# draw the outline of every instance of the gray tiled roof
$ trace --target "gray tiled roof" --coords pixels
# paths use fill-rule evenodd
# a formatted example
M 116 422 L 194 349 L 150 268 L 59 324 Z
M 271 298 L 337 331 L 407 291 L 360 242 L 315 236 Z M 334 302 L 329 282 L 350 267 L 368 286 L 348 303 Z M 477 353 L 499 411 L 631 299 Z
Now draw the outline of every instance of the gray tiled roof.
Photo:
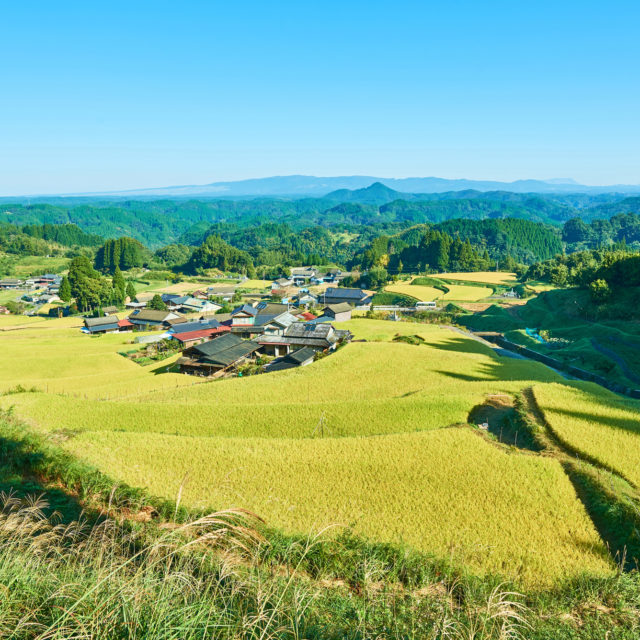
M 85 318 L 84 323 L 87 328 L 96 327 L 96 326 L 113 324 L 114 322 L 113 317 L 103 316 L 102 317 L 92 318 Z M 117 319 L 116 322 L 117 325 Z
M 340 299 L 341 298 L 347 300 L 359 300 L 367 297 L 367 294 L 362 289 L 352 288 L 348 288 L 328 287 L 325 292 L 325 297 Z
M 257 316 L 257 309 L 247 304 L 245 304 L 235 308 L 231 313 L 232 316 L 240 312 L 245 313 L 252 316 Z

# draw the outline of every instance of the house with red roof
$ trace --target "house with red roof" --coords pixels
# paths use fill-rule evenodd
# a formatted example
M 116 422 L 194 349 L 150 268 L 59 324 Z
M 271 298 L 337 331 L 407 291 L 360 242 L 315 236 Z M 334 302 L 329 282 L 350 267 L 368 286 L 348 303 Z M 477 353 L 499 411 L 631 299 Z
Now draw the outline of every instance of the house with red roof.
M 231 331 L 231 327 L 224 325 L 219 325 L 219 326 L 184 332 L 180 333 L 176 332 L 172 334 L 172 338 L 180 343 L 183 348 L 186 349 Z

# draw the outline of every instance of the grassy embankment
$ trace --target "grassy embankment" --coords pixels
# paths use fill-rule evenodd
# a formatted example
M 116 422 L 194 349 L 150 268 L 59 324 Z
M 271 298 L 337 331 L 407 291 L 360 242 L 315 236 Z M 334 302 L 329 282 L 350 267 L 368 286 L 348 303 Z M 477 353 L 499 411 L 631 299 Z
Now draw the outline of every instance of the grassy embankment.
M 640 330 L 636 321 L 638 292 L 630 291 L 625 294 L 629 299 L 615 304 L 622 305 L 622 312 L 606 314 L 591 302 L 587 291 L 576 289 L 560 289 L 543 292 L 523 305 L 507 311 L 496 306 L 460 320 L 472 330 L 503 332 L 508 339 L 582 369 L 587 370 L 629 387 L 640 388 Z M 525 328 L 535 329 L 546 339 L 547 343 L 541 343 L 526 334 Z

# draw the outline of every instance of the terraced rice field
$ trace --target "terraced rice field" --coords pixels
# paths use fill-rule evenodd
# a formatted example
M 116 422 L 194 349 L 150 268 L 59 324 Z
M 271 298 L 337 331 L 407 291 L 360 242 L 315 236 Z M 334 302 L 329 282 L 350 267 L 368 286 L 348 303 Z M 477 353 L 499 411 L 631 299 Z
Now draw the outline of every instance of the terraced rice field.
M 534 386 L 534 393 L 539 406 L 555 434 L 575 450 L 616 471 L 637 487 L 640 487 L 640 402 L 623 398 L 590 383 L 576 383 L 575 387 L 555 384 Z
M 350 526 L 358 533 L 376 540 L 406 544 L 442 556 L 477 573 L 499 573 L 519 578 L 523 583 L 542 585 L 583 573 L 601 575 L 613 572 L 605 547 L 556 459 L 518 452 L 493 444 L 465 425 L 471 408 L 483 402 L 488 394 L 509 394 L 531 385 L 543 388 L 562 379 L 538 363 L 500 357 L 482 344 L 438 326 L 356 319 L 339 326 L 350 328 L 359 340 L 307 367 L 272 374 L 207 382 L 163 371 L 163 367 L 143 368 L 118 355 L 132 335 L 116 334 L 91 339 L 63 320 L 45 320 L 30 328 L 0 333 L 0 389 L 7 391 L 19 384 L 39 391 L 1 396 L 0 404 L 38 429 L 55 434 L 62 445 L 117 479 L 174 499 L 181 485 L 183 503 L 216 508 L 239 506 L 251 509 L 285 531 L 301 533 L 333 523 Z M 428 344 L 419 346 L 391 341 L 396 334 L 420 334 Z
M 203 286 L 201 283 L 191 282 L 182 282 L 169 284 L 165 282 L 160 284 L 154 283 L 154 287 L 147 291 L 161 291 L 162 293 L 185 294 L 195 291 Z
M 493 290 L 487 287 L 471 286 L 449 284 L 445 284 L 450 291 L 443 295 L 442 299 L 448 301 L 455 301 L 476 302 L 485 298 L 493 294 Z
M 18 278 L 24 278 L 33 275 L 37 275 L 45 273 L 59 273 L 68 267 L 69 259 L 64 257 L 30 256 L 25 256 L 19 258 L 12 267 L 13 275 Z
M 247 289 L 257 289 L 261 290 L 271 286 L 271 281 L 259 279 L 250 279 L 243 282 L 238 285 L 240 288 Z
M 482 287 L 474 285 L 467 286 L 463 285 L 448 284 L 444 285 L 450 290 L 446 293 L 434 287 L 403 283 L 387 285 L 385 290 L 390 292 L 409 296 L 421 301 L 433 301 L 437 300 L 450 301 L 458 301 L 475 302 L 483 299 L 493 294 L 493 290 L 488 287 Z
M 138 393 L 141 389 L 193 384 L 194 380 L 177 374 L 154 375 L 154 368 L 143 368 L 119 355 L 118 351 L 132 347 L 133 334 L 127 333 L 91 337 L 80 332 L 81 319 L 72 317 L 57 319 L 31 318 L 16 316 L 0 317 L 0 393 L 21 384 L 26 388 L 35 387 L 50 394 L 61 393 L 70 396 L 101 398 L 108 394 Z M 26 328 L 16 329 L 18 318 Z
M 404 284 L 394 284 L 385 286 L 385 291 L 395 293 L 412 297 L 420 301 L 434 301 L 439 299 L 444 296 L 444 292 L 433 287 L 428 286 Z
M 136 485 L 147 485 L 154 493 L 176 495 L 182 485 L 182 499 L 194 505 L 239 505 L 267 515 L 269 522 L 288 531 L 303 533 L 320 529 L 332 523 L 347 525 L 373 538 L 404 543 L 449 557 L 455 562 L 480 571 L 509 572 L 535 584 L 566 573 L 609 573 L 611 569 L 605 550 L 556 460 L 506 455 L 466 429 L 442 429 L 413 434 L 396 434 L 377 438 L 251 439 L 203 437 L 190 438 L 153 434 L 103 432 L 98 434 L 86 433 L 70 440 L 69 449 Z M 520 517 L 512 518 L 516 503 Z
M 11 330 L 20 327 L 28 326 L 45 321 L 45 318 L 37 316 L 6 315 L 1 315 L 0 318 L 0 331 Z
M 517 283 L 517 278 L 515 273 L 507 272 L 449 272 L 437 274 L 434 277 L 438 278 L 491 284 L 504 284 L 508 285 Z

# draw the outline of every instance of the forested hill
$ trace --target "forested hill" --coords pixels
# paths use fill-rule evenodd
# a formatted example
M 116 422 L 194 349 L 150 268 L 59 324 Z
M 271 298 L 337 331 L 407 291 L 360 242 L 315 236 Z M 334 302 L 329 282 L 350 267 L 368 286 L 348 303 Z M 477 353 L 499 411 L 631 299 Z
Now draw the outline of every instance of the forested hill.
M 625 198 L 611 194 L 533 194 L 471 191 L 430 194 L 405 194 L 375 183 L 364 190 L 335 192 L 324 198 L 283 199 L 263 198 L 240 200 L 128 200 L 93 202 L 76 205 L 67 203 L 8 204 L 0 205 L 0 223 L 10 223 L 16 226 L 75 224 L 88 234 L 105 238 L 128 236 L 136 239 L 152 249 L 180 241 L 186 244 L 200 244 L 209 233 L 212 225 L 234 225 L 238 228 L 249 228 L 268 223 L 285 223 L 296 232 L 318 226 L 336 233 L 361 234 L 364 226 L 373 227 L 380 233 L 395 233 L 417 224 L 438 224 L 453 220 L 466 219 L 475 221 L 516 219 L 553 225 L 559 230 L 561 225 L 574 218 L 583 218 L 589 221 L 628 212 L 640 213 L 640 198 Z M 547 253 L 548 242 L 535 240 L 522 249 L 533 252 L 544 251 L 536 258 L 541 259 Z
M 453 236 L 458 236 L 463 240 L 467 240 L 476 245 L 489 248 L 492 256 L 508 255 L 520 262 L 527 263 L 535 261 L 537 256 L 547 256 L 541 259 L 550 258 L 562 252 L 563 248 L 562 242 L 557 229 L 549 225 L 540 224 L 527 220 L 511 218 L 504 219 L 476 220 L 464 219 L 450 220 L 437 225 L 436 228 Z
M 0 224 L 0 253 L 19 255 L 44 256 L 55 253 L 58 248 L 83 247 L 94 248 L 100 245 L 104 240 L 100 236 L 87 233 L 74 224 L 53 225 L 53 224 L 19 226 L 11 224 Z
M 617 214 L 632 213 L 640 214 L 640 197 L 628 197 L 614 203 L 605 203 L 585 209 L 579 217 L 591 221 L 599 219 L 607 219 Z

